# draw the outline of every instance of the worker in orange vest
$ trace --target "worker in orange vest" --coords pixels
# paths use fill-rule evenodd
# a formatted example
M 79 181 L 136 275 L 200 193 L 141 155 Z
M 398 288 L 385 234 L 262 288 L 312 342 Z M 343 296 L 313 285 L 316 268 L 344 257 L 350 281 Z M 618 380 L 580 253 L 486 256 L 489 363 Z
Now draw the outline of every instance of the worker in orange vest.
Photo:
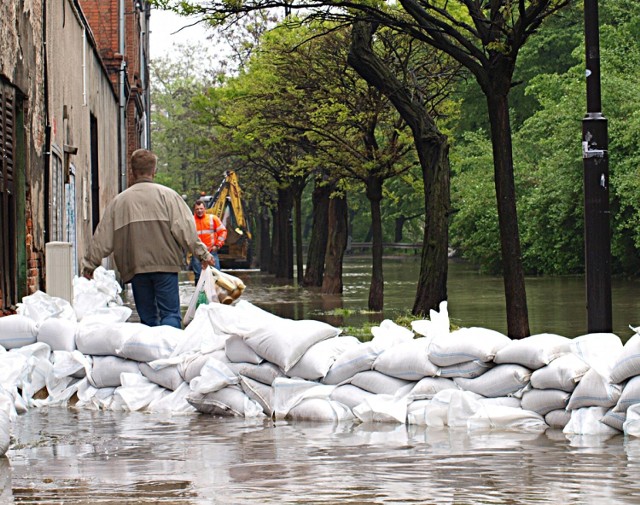
M 206 213 L 205 204 L 203 200 L 198 199 L 195 203 L 194 208 L 194 217 L 196 229 L 199 237 L 213 257 L 215 261 L 215 268 L 220 269 L 220 265 L 218 252 L 223 245 L 227 237 L 227 229 L 219 218 L 215 215 Z M 192 255 L 190 269 L 194 271 L 195 283 L 197 285 L 202 269 L 202 263 Z

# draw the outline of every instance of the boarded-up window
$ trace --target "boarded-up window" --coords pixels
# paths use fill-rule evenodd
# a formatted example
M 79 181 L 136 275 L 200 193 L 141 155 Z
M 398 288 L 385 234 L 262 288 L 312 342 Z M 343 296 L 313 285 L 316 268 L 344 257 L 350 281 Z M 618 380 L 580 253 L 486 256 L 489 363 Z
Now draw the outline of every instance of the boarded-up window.
M 16 96 L 14 88 L 0 81 L 0 187 L 0 291 L 2 307 L 7 308 L 17 303 L 17 258 L 16 209 L 15 164 L 16 132 Z

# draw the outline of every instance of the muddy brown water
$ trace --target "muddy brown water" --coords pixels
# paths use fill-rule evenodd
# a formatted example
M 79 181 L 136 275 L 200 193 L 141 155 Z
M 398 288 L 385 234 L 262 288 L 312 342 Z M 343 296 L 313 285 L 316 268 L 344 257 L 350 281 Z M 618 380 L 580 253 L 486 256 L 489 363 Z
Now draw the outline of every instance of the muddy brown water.
M 619 435 L 611 437 L 569 437 L 553 429 L 541 434 L 500 432 L 472 433 L 458 430 L 382 424 L 374 425 L 276 422 L 215 417 L 197 414 L 171 416 L 140 413 L 100 412 L 70 408 L 32 409 L 13 423 L 11 449 L 0 461 L 0 503 L 110 504 L 135 503 L 202 504 L 286 503 L 291 504 L 480 504 L 631 504 L 640 503 L 640 440 Z M 416 259 L 385 262 L 385 313 L 372 315 L 366 311 L 369 277 L 367 261 L 349 260 L 345 268 L 345 294 L 340 297 L 325 297 L 316 292 L 275 282 L 271 276 L 257 272 L 233 272 L 248 283 L 243 298 L 284 317 L 322 319 L 342 327 L 374 322 L 406 312 L 412 305 L 418 268 Z M 527 280 L 532 332 L 550 331 L 572 337 L 584 333 L 584 283 L 581 278 Z M 482 326 L 504 331 L 502 279 L 477 275 L 466 265 L 452 264 L 449 286 L 449 311 L 453 323 L 466 326 Z M 640 287 L 636 282 L 614 280 L 614 327 L 619 335 L 629 338 L 628 324 L 638 325 Z M 187 303 L 194 289 L 185 275 L 181 285 L 183 303 Z

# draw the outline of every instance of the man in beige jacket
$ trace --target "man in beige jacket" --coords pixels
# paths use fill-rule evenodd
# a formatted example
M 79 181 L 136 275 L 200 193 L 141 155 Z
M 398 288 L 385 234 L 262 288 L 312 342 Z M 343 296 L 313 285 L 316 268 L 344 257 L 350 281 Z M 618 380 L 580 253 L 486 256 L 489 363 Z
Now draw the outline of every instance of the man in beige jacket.
M 214 259 L 197 235 L 191 211 L 180 195 L 171 189 L 153 181 L 157 168 L 157 157 L 149 150 L 139 149 L 131 154 L 131 168 L 134 183 L 126 190 L 118 195 L 107 207 L 97 227 L 90 245 L 83 259 L 83 275 L 90 279 L 104 258 L 112 253 L 123 283 L 131 282 L 136 308 L 142 323 L 150 326 L 165 325 L 181 328 L 181 318 L 178 275 L 182 268 L 184 252 L 188 250 L 204 264 L 214 266 Z

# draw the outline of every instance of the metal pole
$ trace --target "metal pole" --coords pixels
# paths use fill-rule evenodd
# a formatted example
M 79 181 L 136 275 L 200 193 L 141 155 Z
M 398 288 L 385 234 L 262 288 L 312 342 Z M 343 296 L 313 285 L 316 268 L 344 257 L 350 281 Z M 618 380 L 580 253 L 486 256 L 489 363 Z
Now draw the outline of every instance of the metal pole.
M 582 123 L 583 129 L 582 143 L 584 178 L 584 218 L 586 289 L 588 333 L 612 332 L 612 306 L 611 295 L 609 186 L 607 121 L 601 112 L 599 37 L 598 4 L 597 0 L 584 0 L 587 104 L 587 113 Z

